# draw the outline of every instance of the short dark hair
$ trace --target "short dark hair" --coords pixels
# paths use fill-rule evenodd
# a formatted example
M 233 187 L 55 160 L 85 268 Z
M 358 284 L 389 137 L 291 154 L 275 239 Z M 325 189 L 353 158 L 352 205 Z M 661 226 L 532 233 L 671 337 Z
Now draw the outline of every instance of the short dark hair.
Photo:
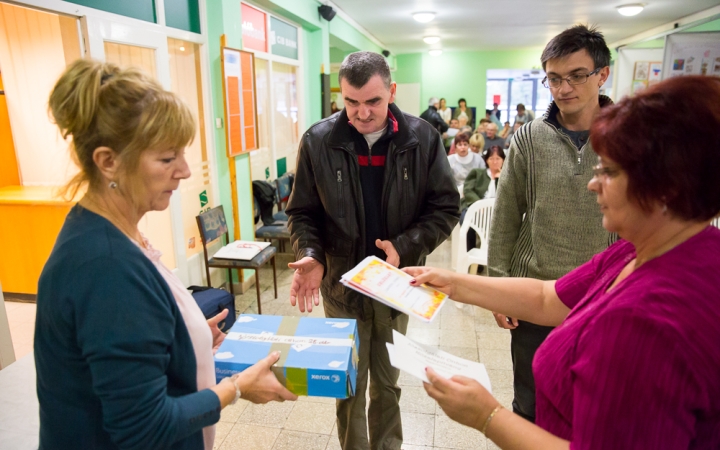
M 504 150 L 499 145 L 494 145 L 483 151 L 481 155 L 487 166 L 487 161 L 491 156 L 496 155 L 504 160 L 506 157 Z
M 383 56 L 377 53 L 365 51 L 348 54 L 341 64 L 338 76 L 339 83 L 344 79 L 353 87 L 359 89 L 363 87 L 374 75 L 380 75 L 387 89 L 392 83 L 390 70 L 386 60 Z
M 489 123 L 493 122 L 491 120 L 486 118 L 481 118 L 479 122 L 480 124 L 485 123 Z
M 462 102 L 464 102 L 467 106 L 467 103 L 465 99 L 466 98 L 460 98 L 458 101 L 458 105 Z
M 603 108 L 591 127 L 591 142 L 596 153 L 614 161 L 628 174 L 628 197 L 644 210 L 649 212 L 655 202 L 664 203 L 672 214 L 685 220 L 703 222 L 720 214 L 720 187 L 717 170 L 720 165 L 720 152 L 717 147 L 720 142 L 720 78 L 704 76 L 673 77 L 630 97 L 625 97 L 616 105 Z
M 524 111 L 526 110 L 525 105 L 521 103 L 518 103 L 516 107 L 516 110 L 518 110 L 522 109 Z
M 469 145 L 469 141 L 470 137 L 467 133 L 459 133 L 455 136 L 454 141 L 454 142 L 456 145 L 461 142 L 467 142 Z
M 610 51 L 605 41 L 602 33 L 598 31 L 596 27 L 590 27 L 583 25 L 577 25 L 565 30 L 550 40 L 546 46 L 541 56 L 542 69 L 545 70 L 547 61 L 551 59 L 564 57 L 581 50 L 585 49 L 593 60 L 595 66 L 594 69 L 606 67 L 610 65 Z

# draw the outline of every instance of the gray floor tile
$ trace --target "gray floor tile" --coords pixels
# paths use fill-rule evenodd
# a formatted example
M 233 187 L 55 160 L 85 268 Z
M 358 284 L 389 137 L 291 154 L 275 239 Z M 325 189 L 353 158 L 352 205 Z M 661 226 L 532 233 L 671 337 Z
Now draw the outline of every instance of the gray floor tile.
M 245 410 L 249 406 L 250 402 L 240 399 L 235 405 L 230 405 L 225 408 L 221 411 L 221 415 L 220 422 L 224 422 L 235 423 Z
M 297 402 L 294 406 L 284 425 L 284 429 L 290 430 L 329 435 L 331 432 L 336 420 L 336 409 L 334 404 L 304 402 Z
M 486 449 L 486 439 L 479 431 L 465 426 L 453 421 L 448 416 L 437 416 L 435 419 L 435 429 L 434 446 L 439 447 L 461 449 Z
M 512 362 L 509 349 L 505 350 L 501 350 L 479 349 L 480 362 L 486 365 L 486 369 L 512 370 Z
M 406 336 L 416 342 L 424 345 L 428 345 L 435 346 L 439 345 L 440 337 L 440 330 L 438 329 L 412 328 L 408 328 Z
M 215 438 L 213 448 L 215 450 L 219 449 L 227 436 L 235 424 L 230 422 L 223 422 L 221 421 L 216 424 Z
M 431 414 L 403 413 L 402 417 L 403 437 L 404 443 L 411 445 L 429 446 L 433 445 L 434 423 L 435 416 Z
M 474 317 L 465 315 L 452 315 L 446 314 L 441 317 L 441 329 L 448 329 L 452 330 L 465 329 L 472 329 L 474 326 Z
M 505 331 L 500 333 L 477 331 L 477 342 L 478 348 L 496 350 L 505 350 L 509 351 L 510 347 L 511 336 L 509 331 Z
M 402 388 L 400 403 L 400 406 L 402 414 L 408 413 L 435 414 L 435 406 L 436 402 L 429 396 L 423 387 L 413 387 L 407 386 Z
M 273 402 L 263 405 L 250 404 L 239 417 L 238 424 L 246 424 L 263 426 L 277 428 L 282 428 L 285 424 L 287 419 L 295 405 L 294 402 L 284 402 L 282 403 Z
M 513 374 L 512 370 L 487 369 L 493 391 L 500 390 L 513 390 Z
M 338 439 L 336 435 L 335 436 L 331 436 L 326 447 L 326 450 L 342 450 Z
M 271 450 L 277 438 L 281 431 L 279 428 L 272 428 L 255 425 L 235 424 L 219 448 L 221 450 Z
M 273 450 L 324 450 L 329 442 L 330 436 L 322 434 L 307 433 L 296 431 L 283 430 L 277 438 L 274 445 Z
M 474 330 L 470 329 L 459 328 L 457 329 L 440 329 L 440 346 L 446 346 L 476 348 L 477 348 L 477 338 Z

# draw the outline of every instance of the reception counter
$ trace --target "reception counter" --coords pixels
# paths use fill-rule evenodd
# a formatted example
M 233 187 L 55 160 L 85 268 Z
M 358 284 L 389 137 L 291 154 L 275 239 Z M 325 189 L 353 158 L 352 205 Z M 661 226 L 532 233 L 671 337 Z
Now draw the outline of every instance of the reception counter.
M 57 187 L 25 186 L 7 186 L 0 189 L 0 279 L 4 293 L 37 294 L 37 283 L 43 267 L 49 256 L 66 216 L 74 204 L 57 197 Z

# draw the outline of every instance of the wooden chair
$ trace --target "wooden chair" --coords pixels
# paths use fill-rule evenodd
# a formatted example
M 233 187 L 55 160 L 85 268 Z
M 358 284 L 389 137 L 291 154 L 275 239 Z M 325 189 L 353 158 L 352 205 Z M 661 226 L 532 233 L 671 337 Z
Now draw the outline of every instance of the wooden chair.
M 218 206 L 196 217 L 202 243 L 206 269 L 207 285 L 211 288 L 210 267 L 227 268 L 231 293 L 234 297 L 234 289 L 232 281 L 232 270 L 247 269 L 255 270 L 255 281 L 257 297 L 258 314 L 262 314 L 261 309 L 261 302 L 259 268 L 271 260 L 273 271 L 274 293 L 277 299 L 277 285 L 275 255 L 278 249 L 269 245 L 251 260 L 217 259 L 208 256 L 207 245 L 211 242 L 225 237 L 224 244 L 229 243 L 229 234 L 223 207 Z

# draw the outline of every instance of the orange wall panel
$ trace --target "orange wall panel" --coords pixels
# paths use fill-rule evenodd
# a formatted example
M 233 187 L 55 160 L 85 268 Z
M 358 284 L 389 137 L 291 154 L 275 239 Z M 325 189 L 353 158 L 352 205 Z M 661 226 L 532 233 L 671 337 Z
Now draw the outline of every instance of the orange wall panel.
M 9 118 L 5 95 L 0 95 L 0 187 L 11 185 L 20 185 L 20 180 L 18 166 Z M 2 79 L 2 74 L 0 74 L 0 90 L 4 90 Z

